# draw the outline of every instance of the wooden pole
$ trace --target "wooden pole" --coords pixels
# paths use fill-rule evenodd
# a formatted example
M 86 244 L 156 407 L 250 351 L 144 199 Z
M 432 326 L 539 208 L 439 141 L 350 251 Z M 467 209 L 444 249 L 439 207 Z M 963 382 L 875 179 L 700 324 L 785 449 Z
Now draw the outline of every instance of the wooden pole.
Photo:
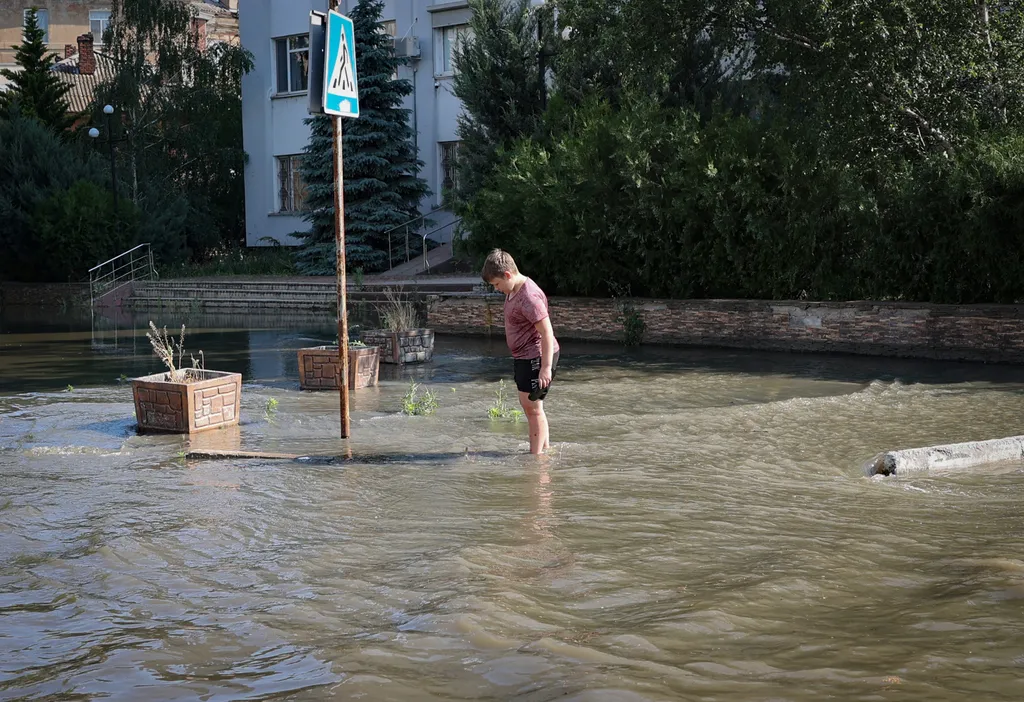
M 337 383 L 339 389 L 341 438 L 349 438 L 351 431 L 349 405 L 349 370 L 347 308 L 345 237 L 343 183 L 342 118 L 336 115 L 333 119 L 335 184 L 335 236 L 337 253 L 336 257 L 339 358 Z
M 349 438 L 351 433 L 349 402 L 349 366 L 348 343 L 346 258 L 345 243 L 343 153 L 343 137 L 342 116 L 333 116 L 335 194 L 334 198 L 335 220 L 338 332 L 339 348 L 339 362 L 337 366 L 340 407 L 340 430 L 341 438 Z M 330 9 L 339 11 L 339 0 L 330 0 Z

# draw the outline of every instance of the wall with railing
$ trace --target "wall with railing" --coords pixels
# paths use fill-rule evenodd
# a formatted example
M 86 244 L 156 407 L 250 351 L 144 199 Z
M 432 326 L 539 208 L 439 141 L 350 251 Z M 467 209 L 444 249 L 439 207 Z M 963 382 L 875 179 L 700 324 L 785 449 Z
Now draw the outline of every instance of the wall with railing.
M 151 280 L 157 277 L 153 261 L 152 249 L 150 243 L 144 243 L 97 265 L 89 270 L 90 299 L 93 307 L 115 305 L 126 296 L 131 294 L 132 283 L 139 280 Z

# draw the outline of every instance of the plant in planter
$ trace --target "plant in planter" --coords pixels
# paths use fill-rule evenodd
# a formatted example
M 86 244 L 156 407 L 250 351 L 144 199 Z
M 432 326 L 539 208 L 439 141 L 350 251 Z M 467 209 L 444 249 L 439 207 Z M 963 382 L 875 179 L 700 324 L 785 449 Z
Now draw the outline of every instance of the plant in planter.
M 191 433 L 238 424 L 239 418 L 241 387 L 241 374 L 207 370 L 202 350 L 198 359 L 190 355 L 191 367 L 183 367 L 185 330 L 184 324 L 177 340 L 169 335 L 166 328 L 159 329 L 150 321 L 150 330 L 147 334 L 155 354 L 167 366 L 168 371 L 132 379 L 132 388 L 139 430 L 178 433 Z
M 385 302 L 375 305 L 382 323 L 383 329 L 363 331 L 362 338 L 365 343 L 381 347 L 381 362 L 399 364 L 431 361 L 434 344 L 434 332 L 429 329 L 418 327 L 418 316 L 414 304 L 392 288 L 384 289 Z
M 298 350 L 298 362 L 300 378 L 300 388 L 304 390 L 338 390 L 337 378 L 340 357 L 338 345 L 303 348 Z M 350 391 L 377 385 L 379 375 L 380 349 L 375 346 L 369 346 L 362 342 L 350 342 L 348 352 L 348 380 Z

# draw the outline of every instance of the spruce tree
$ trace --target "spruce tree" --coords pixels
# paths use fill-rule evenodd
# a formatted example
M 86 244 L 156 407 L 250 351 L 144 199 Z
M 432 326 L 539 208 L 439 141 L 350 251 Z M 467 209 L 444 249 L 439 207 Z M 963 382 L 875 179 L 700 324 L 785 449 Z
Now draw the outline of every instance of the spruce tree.
M 357 75 L 360 100 L 360 118 L 343 120 L 343 154 L 346 243 L 346 262 L 351 269 L 360 268 L 368 272 L 383 270 L 389 266 L 387 231 L 416 217 L 420 203 L 430 190 L 419 174 L 423 164 L 418 158 L 408 110 L 401 107 L 403 98 L 412 92 L 413 87 L 407 80 L 395 78 L 397 69 L 403 62 L 395 56 L 391 38 L 379 30 L 384 0 L 361 0 L 350 13 L 354 26 Z M 333 159 L 331 117 L 317 116 L 307 120 L 312 135 L 304 151 L 301 172 L 307 186 L 307 213 L 305 218 L 311 225 L 310 231 L 296 234 L 304 243 L 296 255 L 297 269 L 308 274 L 330 274 L 335 270 Z
M 58 59 L 56 54 L 48 53 L 44 41 L 45 33 L 38 25 L 36 9 L 32 8 L 26 13 L 23 44 L 12 47 L 16 50 L 15 63 L 22 69 L 18 71 L 3 69 L 0 73 L 10 81 L 10 85 L 6 91 L 0 93 L 0 117 L 10 118 L 15 103 L 21 115 L 37 119 L 50 129 L 61 133 L 74 123 L 74 115 L 69 114 L 69 106 L 65 96 L 72 87 L 60 79 L 50 68 Z
M 545 86 L 540 79 L 538 25 L 541 18 L 530 0 L 469 0 L 472 16 L 470 21 L 471 37 L 456 47 L 454 61 L 456 69 L 453 92 L 463 103 L 463 110 L 458 119 L 458 134 L 461 141 L 459 153 L 459 175 L 456 196 L 457 207 L 461 212 L 473 199 L 496 164 L 499 151 L 510 148 L 517 139 L 541 136 L 545 103 Z M 550 39 L 554 28 L 550 25 L 543 33 Z

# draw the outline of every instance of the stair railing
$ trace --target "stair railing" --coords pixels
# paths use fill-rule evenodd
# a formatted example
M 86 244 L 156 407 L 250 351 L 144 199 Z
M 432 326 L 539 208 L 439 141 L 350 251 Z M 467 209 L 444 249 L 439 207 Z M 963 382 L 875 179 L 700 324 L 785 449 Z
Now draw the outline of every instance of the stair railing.
M 90 293 L 91 306 L 95 304 L 96 299 L 136 280 L 151 280 L 157 277 L 150 243 L 145 243 L 137 246 L 95 266 L 89 270 Z
M 388 235 L 388 251 L 389 269 L 393 269 L 393 263 L 394 255 L 393 251 L 394 245 L 393 239 L 397 238 L 399 244 L 404 237 L 405 249 L 405 262 L 411 261 L 410 238 L 410 230 L 414 231 L 426 225 L 428 218 L 433 215 L 446 209 L 442 207 L 434 209 L 427 213 L 419 216 L 401 224 L 391 228 L 384 233 Z

